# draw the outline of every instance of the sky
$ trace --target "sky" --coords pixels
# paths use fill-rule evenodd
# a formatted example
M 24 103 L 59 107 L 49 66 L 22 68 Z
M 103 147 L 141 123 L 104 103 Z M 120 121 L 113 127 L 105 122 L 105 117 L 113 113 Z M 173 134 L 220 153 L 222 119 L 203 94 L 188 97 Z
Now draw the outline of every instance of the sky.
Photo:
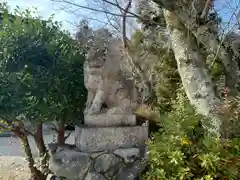
M 8 5 L 13 9 L 17 6 L 16 5 L 23 9 L 27 8 L 28 9 L 36 6 L 39 11 L 40 16 L 44 19 L 48 19 L 52 14 L 55 14 L 54 19 L 54 20 L 58 21 L 62 21 L 63 27 L 65 29 L 67 29 L 71 31 L 75 31 L 75 27 L 69 22 L 74 22 L 75 19 L 76 21 L 76 17 L 75 17 L 69 13 L 65 12 L 65 10 L 61 9 L 63 8 L 56 3 L 55 3 L 49 0 L 7 0 Z M 79 2 L 80 4 L 82 0 L 79 0 Z
M 240 16 L 240 0 L 216 0 L 215 7 L 216 11 L 220 14 L 220 18 L 221 17 L 223 22 L 223 26 L 226 30 L 227 31 L 235 29 L 236 31 L 237 27 L 236 25 L 240 26 L 240 17 L 237 16 Z
M 84 10 L 78 10 L 78 15 L 67 12 L 62 8 L 63 6 L 58 3 L 54 2 L 50 0 L 7 0 L 8 4 L 12 8 L 16 7 L 17 4 L 20 8 L 26 8 L 37 7 L 40 13 L 40 15 L 43 19 L 47 19 L 51 14 L 55 14 L 54 19 L 58 21 L 62 21 L 63 27 L 63 28 L 68 30 L 74 33 L 77 29 L 76 24 L 82 19 L 80 18 L 94 17 L 95 19 L 99 19 L 102 21 L 107 21 L 106 16 L 102 16 L 98 13 L 90 11 Z M 225 23 L 226 24 L 226 28 L 232 27 L 234 22 L 235 25 L 236 19 L 236 14 L 232 17 L 233 11 L 237 13 L 240 9 L 240 0 L 216 0 L 215 7 L 217 11 L 218 12 L 219 12 L 221 17 Z M 78 3 L 79 4 L 84 5 L 86 4 L 86 0 L 75 0 L 74 2 Z M 103 25 L 103 23 L 100 23 L 94 20 L 92 21 L 91 21 L 93 25 L 98 26 Z M 226 23 L 230 20 L 228 19 L 231 19 L 231 23 Z
M 91 22 L 90 26 L 94 28 L 101 27 L 103 27 L 108 21 L 108 19 L 105 14 L 101 13 L 98 13 L 84 9 L 79 9 L 75 7 L 74 9 L 77 10 L 75 14 L 69 12 L 67 5 L 51 1 L 52 0 L 7 0 L 7 2 L 11 9 L 13 9 L 17 6 L 18 6 L 23 9 L 34 7 L 36 7 L 39 11 L 40 16 L 44 19 L 46 19 L 53 14 L 55 14 L 54 19 L 54 20 L 62 22 L 63 28 L 68 30 L 74 34 L 77 30 L 77 26 L 76 26 L 81 20 L 82 19 L 87 19 Z M 91 0 L 74 0 L 75 3 L 87 6 L 86 2 L 87 3 L 91 2 Z M 133 27 L 132 29 L 127 31 L 127 34 L 131 34 L 133 31 Z M 94 7 L 95 3 L 92 3 L 90 7 Z M 137 23 L 131 23 L 132 27 L 133 26 L 135 25 L 132 25 Z M 98 19 L 97 21 L 95 20 Z

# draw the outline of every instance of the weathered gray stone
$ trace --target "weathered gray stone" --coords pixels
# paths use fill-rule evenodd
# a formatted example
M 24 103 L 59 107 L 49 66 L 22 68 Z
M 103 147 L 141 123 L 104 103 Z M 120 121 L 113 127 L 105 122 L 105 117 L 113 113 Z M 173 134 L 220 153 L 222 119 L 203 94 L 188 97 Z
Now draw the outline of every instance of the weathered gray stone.
M 47 144 L 47 149 L 51 152 L 56 152 L 61 151 L 66 149 L 69 150 L 70 149 L 75 150 L 76 149 L 76 145 L 72 144 L 66 144 L 60 145 L 57 143 L 51 143 Z
M 114 167 L 120 163 L 121 161 L 121 159 L 112 154 L 103 154 L 96 158 L 96 159 L 94 163 L 94 167 L 96 172 L 99 172 L 104 173 L 110 169 L 110 168 Z
M 146 161 L 143 161 L 139 160 L 132 164 L 129 164 L 125 167 L 121 169 L 116 177 L 116 180 L 137 180 L 138 178 L 145 169 L 147 165 Z
M 123 63 L 124 63 L 123 58 L 127 58 L 122 51 L 123 47 L 122 41 L 116 38 L 110 37 L 106 37 L 107 39 L 103 40 L 102 37 L 100 39 L 95 36 L 92 36 L 91 42 L 95 42 L 91 45 L 87 43 L 89 47 L 87 54 L 87 59 L 84 63 L 84 82 L 85 86 L 88 90 L 88 94 L 86 106 L 85 110 L 85 114 L 98 114 L 102 112 L 102 103 L 106 104 L 108 109 L 115 107 L 124 112 L 133 113 L 137 109 L 138 101 L 142 96 L 137 87 L 135 81 L 125 76 L 125 72 L 122 67 Z
M 122 162 L 117 165 L 118 166 L 113 167 L 110 169 L 105 173 L 104 172 L 104 177 L 109 180 L 115 180 L 115 178 L 118 173 L 119 169 L 121 169 L 125 166 L 124 162 Z
M 47 178 L 45 179 L 48 180 L 66 180 L 66 178 L 60 177 L 57 176 L 52 174 L 48 174 Z
M 56 178 L 56 176 L 52 174 L 48 174 L 46 180 L 55 180 Z
M 124 159 L 125 163 L 128 163 L 133 162 L 137 159 L 136 158 L 140 157 L 140 149 L 138 148 L 130 148 L 126 149 L 118 149 L 113 152 L 115 154 L 119 156 Z
M 108 152 L 104 151 L 102 151 L 100 152 L 91 153 L 90 155 L 93 160 L 94 159 L 103 154 L 106 154 Z
M 131 114 L 114 114 L 100 113 L 102 114 L 89 115 L 85 115 L 84 119 L 84 123 L 85 125 L 96 126 L 102 127 L 111 126 L 122 126 L 127 125 L 131 126 L 136 125 L 136 116 Z
M 102 175 L 98 173 L 88 173 L 85 179 L 86 180 L 106 180 L 106 178 Z
M 126 148 L 139 147 L 144 146 L 148 138 L 148 127 L 146 126 L 137 126 L 115 127 L 80 127 L 76 126 L 75 129 L 76 137 L 75 139 L 75 143 L 78 149 L 85 152 L 94 152 L 108 150 L 114 150 L 120 148 Z
M 91 162 L 91 161 L 88 154 L 86 153 L 78 152 L 71 149 L 66 149 L 62 148 L 62 149 L 57 151 L 56 153 L 52 153 L 49 162 L 49 167 L 50 169 L 56 176 L 65 177 L 72 180 L 78 180 L 84 177 L 86 174 L 90 166 Z

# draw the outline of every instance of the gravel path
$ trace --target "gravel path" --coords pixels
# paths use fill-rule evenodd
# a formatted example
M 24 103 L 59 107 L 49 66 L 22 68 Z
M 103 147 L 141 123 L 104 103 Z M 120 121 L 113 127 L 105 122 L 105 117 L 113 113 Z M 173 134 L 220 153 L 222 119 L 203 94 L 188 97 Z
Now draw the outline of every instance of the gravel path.
M 24 157 L 24 153 L 21 147 L 21 144 L 19 140 L 15 138 L 7 137 L 0 137 L 0 180 L 28 180 L 30 177 L 30 173 L 26 162 Z M 37 149 L 33 140 L 30 136 L 29 140 L 33 155 L 37 158 Z M 53 139 L 53 133 L 44 135 L 44 140 L 46 144 L 51 143 Z M 74 143 L 74 139 L 73 132 L 70 137 L 67 139 L 67 143 L 73 144 Z

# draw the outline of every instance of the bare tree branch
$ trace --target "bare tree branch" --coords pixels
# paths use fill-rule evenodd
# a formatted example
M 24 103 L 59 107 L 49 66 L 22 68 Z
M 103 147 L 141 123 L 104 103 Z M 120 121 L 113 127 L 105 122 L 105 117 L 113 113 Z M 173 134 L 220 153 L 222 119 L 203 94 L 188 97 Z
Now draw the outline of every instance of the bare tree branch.
M 137 14 L 130 11 L 129 10 L 130 7 L 127 8 L 126 6 L 125 8 L 121 6 L 120 5 L 118 2 L 114 3 L 108 0 L 102 0 L 102 1 L 107 3 L 118 8 L 120 10 L 126 13 L 126 14 L 130 14 L 137 18 L 142 19 L 141 16 L 137 15 Z M 131 7 L 132 1 L 130 0 L 130 3 L 127 4 L 130 4 Z
M 123 15 L 119 14 L 103 10 L 90 7 L 77 4 L 76 3 L 65 0 L 50 0 L 52 1 L 62 3 L 64 3 L 74 6 L 84 9 L 86 9 L 92 11 L 98 12 L 105 13 L 115 16 L 121 16 Z M 134 18 L 136 16 L 134 15 L 128 15 L 128 17 L 130 17 Z
M 125 49 L 127 46 L 127 39 L 128 41 L 126 34 L 126 19 L 127 17 L 126 16 L 131 6 L 132 2 L 132 0 L 128 0 L 130 1 L 127 3 L 125 10 L 124 8 L 123 16 L 122 25 L 123 31 L 122 32 L 123 38 L 123 42 Z
M 71 132 L 69 132 L 67 136 L 64 137 L 64 141 L 66 141 L 71 134 Z
M 54 131 L 59 132 L 57 127 L 52 123 L 51 124 L 52 128 Z
M 120 5 L 118 1 L 119 0 L 115 0 L 115 2 L 118 8 L 119 6 L 120 8 Z M 122 14 L 123 12 L 123 10 L 121 9 L 119 9 Z
M 202 19 L 208 15 L 209 11 L 212 6 L 212 0 L 207 0 L 207 1 L 204 8 L 200 17 Z
M 135 18 L 141 20 L 143 22 L 147 22 L 153 25 L 160 25 L 160 24 L 156 22 L 151 19 L 146 19 L 133 12 L 129 11 L 129 9 L 126 9 L 123 7 L 117 2 L 115 3 L 108 0 L 100 0 L 102 1 L 114 7 L 115 7 L 121 11 L 125 12 L 126 14 L 125 16 L 129 18 Z M 78 7 L 84 9 L 90 10 L 91 11 L 103 13 L 111 15 L 115 17 L 123 17 L 123 14 L 119 14 L 105 9 L 105 10 L 92 7 L 90 7 L 78 4 L 73 1 L 65 0 L 51 0 L 51 1 L 55 2 L 64 3 L 73 6 Z
M 34 133 L 32 133 L 25 128 L 24 127 L 24 131 L 29 135 L 33 136 L 34 137 L 35 136 Z
M 118 16 L 111 16 L 110 18 L 108 13 L 105 13 L 107 20 L 108 20 L 108 24 L 110 24 L 120 35 L 121 33 L 121 29 L 120 31 L 121 27 L 120 24 L 118 22 L 117 17 Z M 110 12 L 109 11 L 104 2 L 103 3 L 103 8 L 106 12 Z M 115 18 L 114 22 L 118 24 L 117 25 L 114 25 L 112 22 L 113 18 Z M 118 18 L 122 18 L 120 17 L 118 17 Z M 98 1 L 100 4 L 99 0 Z

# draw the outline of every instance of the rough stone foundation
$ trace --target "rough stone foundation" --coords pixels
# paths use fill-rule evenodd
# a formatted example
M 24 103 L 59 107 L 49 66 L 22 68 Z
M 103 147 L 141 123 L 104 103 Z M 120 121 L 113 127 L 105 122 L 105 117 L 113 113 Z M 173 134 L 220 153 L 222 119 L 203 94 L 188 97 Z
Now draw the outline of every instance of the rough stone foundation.
M 141 172 L 145 169 L 146 165 L 146 161 L 144 160 L 145 152 L 145 148 L 137 148 L 117 149 L 111 152 L 104 151 L 92 153 L 87 153 L 79 151 L 75 148 L 71 149 L 67 147 L 59 147 L 55 153 L 56 154 L 52 154 L 50 161 L 50 169 L 54 172 L 55 176 L 49 176 L 48 178 L 49 180 L 58 179 L 81 180 L 133 180 L 138 178 Z

